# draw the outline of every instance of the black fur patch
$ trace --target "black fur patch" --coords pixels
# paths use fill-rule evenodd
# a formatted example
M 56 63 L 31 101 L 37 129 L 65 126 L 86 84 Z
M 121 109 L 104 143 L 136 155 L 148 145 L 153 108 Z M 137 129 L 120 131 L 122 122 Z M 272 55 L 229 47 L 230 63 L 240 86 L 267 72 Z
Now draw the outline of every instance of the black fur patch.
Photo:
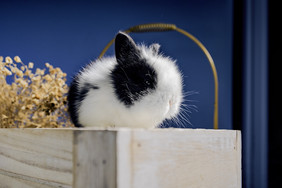
M 78 109 L 81 102 L 83 101 L 90 89 L 99 89 L 99 87 L 86 83 L 81 90 L 82 91 L 79 91 L 77 77 L 72 81 L 68 94 L 68 111 L 70 115 L 72 121 L 76 127 L 83 127 L 78 121 Z
M 153 68 L 150 65 L 145 63 L 144 60 L 140 60 L 135 62 L 131 62 L 127 64 L 117 64 L 117 65 L 112 72 L 111 77 L 113 84 L 115 92 L 119 100 L 123 102 L 126 106 L 130 106 L 136 101 L 138 101 L 141 97 L 146 95 L 147 93 L 156 88 L 157 79 L 157 75 Z
M 92 89 L 99 89 L 99 87 L 89 84 L 91 83 L 88 83 L 84 84 L 84 85 L 81 91 L 80 90 L 80 95 L 82 99 L 81 101 L 84 100 L 84 99 L 91 88 Z
M 148 64 L 145 59 L 140 58 L 140 53 L 139 49 L 134 42 L 131 37 L 124 33 L 121 32 L 116 35 L 115 41 L 115 52 L 117 63 L 116 67 L 112 70 L 111 77 L 112 81 L 117 98 L 127 106 L 131 106 L 134 102 L 139 100 L 142 96 L 146 95 L 152 90 L 156 88 L 157 79 L 157 75 L 153 67 Z

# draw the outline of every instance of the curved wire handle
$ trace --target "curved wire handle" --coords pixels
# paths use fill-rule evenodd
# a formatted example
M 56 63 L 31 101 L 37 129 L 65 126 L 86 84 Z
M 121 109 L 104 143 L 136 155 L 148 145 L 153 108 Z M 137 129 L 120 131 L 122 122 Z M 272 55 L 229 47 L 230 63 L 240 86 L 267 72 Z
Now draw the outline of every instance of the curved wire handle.
M 184 30 L 179 28 L 175 25 L 173 24 L 157 23 L 154 23 L 150 24 L 144 24 L 133 26 L 123 32 L 128 33 L 134 32 L 132 33 L 145 32 L 150 32 L 171 31 L 176 31 L 188 37 L 189 38 L 199 46 L 206 56 L 210 64 L 213 73 L 214 81 L 214 90 L 215 94 L 214 99 L 214 129 L 218 129 L 218 78 L 216 68 L 213 60 L 210 54 L 204 45 L 195 37 L 191 34 Z M 102 58 L 110 46 L 114 43 L 115 39 L 115 38 L 108 43 L 99 56 L 99 58 Z

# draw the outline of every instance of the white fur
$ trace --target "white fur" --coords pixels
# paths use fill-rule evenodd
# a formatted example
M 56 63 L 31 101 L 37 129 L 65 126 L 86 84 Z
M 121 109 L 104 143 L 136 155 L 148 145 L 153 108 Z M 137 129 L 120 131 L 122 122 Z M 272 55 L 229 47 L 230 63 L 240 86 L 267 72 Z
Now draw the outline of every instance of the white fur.
M 143 97 L 128 108 L 116 98 L 110 77 L 110 73 L 117 63 L 115 58 L 105 58 L 93 62 L 80 72 L 78 83 L 80 88 L 82 87 L 84 83 L 90 83 L 100 88 L 98 89 L 91 89 L 90 91 L 82 102 L 78 111 L 79 117 L 78 119 L 79 123 L 85 126 L 108 127 L 133 127 L 152 128 L 157 126 L 162 123 L 164 119 L 170 119 L 174 117 L 178 114 L 183 99 L 182 92 L 182 77 L 174 61 L 167 57 L 155 53 L 152 47 L 147 47 L 143 45 L 139 46 L 141 50 L 141 57 L 145 58 L 150 65 L 154 68 L 157 74 L 157 88 L 152 92 Z

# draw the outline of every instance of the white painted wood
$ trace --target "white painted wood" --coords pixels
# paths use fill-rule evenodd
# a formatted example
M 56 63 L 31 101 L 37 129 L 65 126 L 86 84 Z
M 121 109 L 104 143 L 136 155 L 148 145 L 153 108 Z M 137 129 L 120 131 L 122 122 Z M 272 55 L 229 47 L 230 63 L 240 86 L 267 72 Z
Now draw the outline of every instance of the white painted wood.
M 117 145 L 116 143 L 117 149 L 117 187 L 122 188 L 132 188 L 133 181 L 132 174 L 132 165 L 133 160 L 132 157 L 132 131 L 128 129 L 120 130 L 117 134 Z
M 66 187 L 85 188 L 89 187 L 126 188 L 180 188 L 192 187 L 241 188 L 241 131 L 223 130 L 177 129 L 153 129 L 149 130 L 139 129 L 115 129 L 107 130 L 90 128 L 80 129 L 0 129 L 0 187 Z
M 238 187 L 242 187 L 242 139 L 241 141 L 242 137 L 242 136 L 240 131 L 236 131 L 236 137 L 237 145 L 236 143 L 237 159 L 236 157 L 237 161 L 236 172 L 238 180 L 237 179 L 238 185 Z
M 127 163 L 132 166 L 126 168 L 131 169 L 131 180 L 126 180 L 131 183 L 131 187 L 138 188 L 148 187 L 153 188 L 175 188 L 192 187 L 238 188 L 241 187 L 241 155 L 240 136 L 240 132 L 236 131 L 216 130 L 175 130 L 146 130 L 132 131 L 131 140 L 131 162 Z

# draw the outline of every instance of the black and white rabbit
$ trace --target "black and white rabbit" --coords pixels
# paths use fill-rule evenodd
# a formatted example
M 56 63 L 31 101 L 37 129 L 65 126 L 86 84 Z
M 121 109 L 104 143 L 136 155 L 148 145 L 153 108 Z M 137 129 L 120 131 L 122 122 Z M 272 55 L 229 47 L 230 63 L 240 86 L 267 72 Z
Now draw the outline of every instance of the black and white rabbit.
M 128 127 L 151 128 L 156 127 L 161 124 L 164 120 L 174 118 L 179 113 L 181 104 L 183 100 L 182 85 L 182 76 L 174 60 L 159 53 L 160 44 L 153 44 L 148 47 L 144 45 L 136 45 L 130 36 L 120 31 L 116 36 L 115 41 L 115 57 L 102 58 L 92 62 L 80 71 L 74 78 L 70 86 L 68 97 L 69 113 L 74 124 L 78 127 L 88 126 L 105 127 Z

